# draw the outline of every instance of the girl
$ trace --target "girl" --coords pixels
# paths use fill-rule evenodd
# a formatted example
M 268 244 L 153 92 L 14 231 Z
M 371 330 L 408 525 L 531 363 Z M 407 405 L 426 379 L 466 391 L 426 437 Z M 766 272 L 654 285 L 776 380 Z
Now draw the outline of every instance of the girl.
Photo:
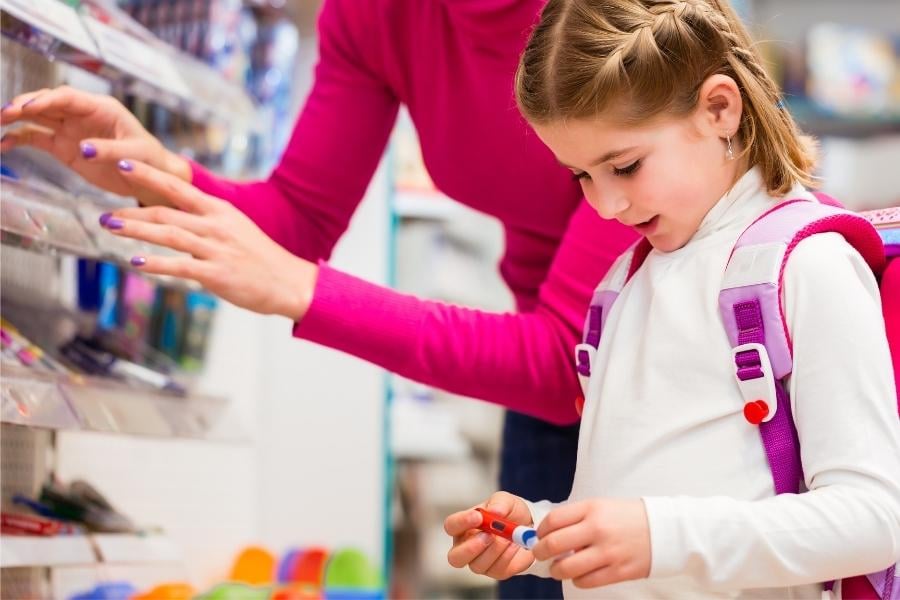
M 472 509 L 448 516 L 444 528 L 454 537 L 449 563 L 500 579 L 526 571 L 563 579 L 566 597 L 819 597 L 823 582 L 886 568 L 900 556 L 900 432 L 894 406 L 896 395 L 876 282 L 863 257 L 838 234 L 813 235 L 796 245 L 784 272 L 784 313 L 793 343 L 794 368 L 788 384 L 807 493 L 777 495 L 758 429 L 748 425 L 717 300 L 725 266 L 741 232 L 782 198 L 816 200 L 802 186 L 812 184 L 813 155 L 787 112 L 780 109 L 778 90 L 762 67 L 745 30 L 725 1 L 550 0 L 521 58 L 516 81 L 517 103 L 537 134 L 581 184 L 589 203 L 604 219 L 616 219 L 646 237 L 653 249 L 621 292 L 605 322 L 584 405 L 574 485 L 568 503 L 531 502 L 504 492 L 494 495 L 484 506 L 517 522 L 538 526 L 538 544 L 529 552 L 474 529 L 482 517 Z M 607 277 L 622 276 L 629 265 L 621 258 Z

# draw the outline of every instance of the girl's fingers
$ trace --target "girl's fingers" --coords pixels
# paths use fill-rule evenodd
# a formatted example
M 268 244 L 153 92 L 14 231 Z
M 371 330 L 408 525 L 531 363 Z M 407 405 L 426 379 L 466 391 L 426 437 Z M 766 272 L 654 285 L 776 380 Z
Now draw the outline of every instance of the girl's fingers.
M 112 213 L 104 214 L 101 218 L 101 224 L 109 228 L 109 220 L 116 219 L 127 226 L 133 222 L 151 223 L 161 225 L 171 225 L 187 231 L 201 237 L 206 237 L 210 231 L 210 227 L 206 218 L 165 206 L 150 206 L 119 209 Z M 112 229 L 116 229 L 115 220 Z
M 491 571 L 498 559 L 507 552 L 509 548 L 512 544 L 506 540 L 481 532 L 492 538 L 490 542 L 485 549 L 468 563 L 470 570 L 475 573 L 480 574 L 486 574 Z M 517 550 L 514 546 L 513 551 Z
M 539 537 L 539 541 L 535 546 L 533 551 L 537 560 L 548 560 L 572 551 L 578 551 L 590 545 L 594 540 L 594 534 L 590 528 L 582 526 L 580 522 L 578 524 L 555 530 L 543 537 Z
M 206 259 L 214 255 L 214 247 L 209 241 L 189 231 L 174 225 L 163 225 L 134 220 L 126 221 L 110 215 L 102 224 L 109 230 L 118 236 L 136 239 L 189 254 L 196 258 Z
M 461 568 L 469 564 L 490 546 L 495 542 L 492 535 L 482 532 L 477 532 L 473 531 L 471 535 L 463 536 L 458 540 L 454 539 L 454 544 L 448 553 L 448 562 L 453 566 L 457 568 Z
M 586 512 L 586 504 L 583 502 L 574 502 L 562 504 L 550 511 L 542 521 L 537 531 L 539 539 L 541 539 L 547 536 L 553 531 L 572 525 L 582 520 Z
M 608 566 L 608 563 L 600 549 L 595 546 L 590 546 L 581 550 L 562 558 L 555 560 L 550 568 L 550 575 L 559 580 L 579 578 L 599 569 Z
M 128 159 L 118 161 L 119 170 L 125 180 L 133 186 L 147 190 L 165 199 L 174 206 L 190 213 L 199 215 L 208 214 L 219 208 L 221 201 L 205 194 L 193 186 L 174 175 L 166 173 L 139 161 Z
M 609 585 L 627 580 L 618 573 L 618 569 L 610 566 L 606 566 L 592 571 L 573 579 L 572 582 L 576 587 L 584 589 L 589 588 L 594 588 Z
M 485 574 L 496 579 L 504 579 L 508 577 L 512 574 L 512 562 L 518 558 L 520 552 L 527 552 L 513 544 L 509 544 L 504 551 L 497 559 Z
M 444 528 L 446 533 L 451 536 L 456 537 L 462 535 L 468 531 L 478 527 L 482 520 L 481 514 L 473 509 L 470 509 L 451 514 L 444 520 Z

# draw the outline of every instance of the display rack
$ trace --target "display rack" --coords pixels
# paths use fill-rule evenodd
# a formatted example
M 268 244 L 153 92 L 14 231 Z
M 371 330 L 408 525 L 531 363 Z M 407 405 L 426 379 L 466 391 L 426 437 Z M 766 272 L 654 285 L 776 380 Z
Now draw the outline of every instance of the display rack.
M 2 422 L 58 431 L 85 431 L 228 442 L 245 442 L 245 435 L 238 423 L 230 419 L 227 400 L 213 396 L 195 395 L 184 397 L 134 388 L 122 383 L 102 378 L 58 374 L 38 371 L 30 368 L 4 363 L 0 392 L 2 400 Z
M 8 535 L 3 537 L 3 552 L 0 556 L 0 564 L 3 568 L 26 567 L 48 567 L 81 566 L 105 564 L 125 564 L 167 562 L 178 562 L 182 560 L 182 555 L 176 544 L 163 535 L 110 534 L 90 534 L 88 535 L 66 535 L 49 537 Z
M 226 80 L 211 68 L 188 55 L 160 42 L 147 32 L 140 37 L 122 31 L 56 0 L 0 0 L 2 15 L 2 34 L 53 61 L 59 60 L 96 74 L 122 87 L 125 91 L 158 103 L 199 122 L 219 122 L 252 131 L 257 124 L 255 104 L 241 87 Z M 141 34 L 140 26 L 132 22 L 129 29 Z
M 3 243 L 38 252 L 57 254 L 70 254 L 114 263 L 125 268 L 131 268 L 130 259 L 135 256 L 159 255 L 170 256 L 179 255 L 169 249 L 126 238 L 115 236 L 104 230 L 98 221 L 103 213 L 122 206 L 121 200 L 116 205 L 102 197 L 73 194 L 36 180 L 23 181 L 2 176 L 0 180 L 0 229 Z M 194 282 L 165 276 L 147 275 L 153 279 L 168 285 L 191 290 L 201 288 Z

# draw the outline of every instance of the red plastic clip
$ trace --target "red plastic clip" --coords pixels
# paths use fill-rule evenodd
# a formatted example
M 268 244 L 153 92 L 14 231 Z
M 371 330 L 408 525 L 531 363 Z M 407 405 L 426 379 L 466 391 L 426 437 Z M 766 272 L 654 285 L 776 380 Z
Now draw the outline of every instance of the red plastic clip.
M 767 403 L 763 400 L 757 400 L 746 403 L 744 407 L 744 416 L 748 422 L 754 425 L 759 425 L 766 417 L 769 413 L 769 408 Z

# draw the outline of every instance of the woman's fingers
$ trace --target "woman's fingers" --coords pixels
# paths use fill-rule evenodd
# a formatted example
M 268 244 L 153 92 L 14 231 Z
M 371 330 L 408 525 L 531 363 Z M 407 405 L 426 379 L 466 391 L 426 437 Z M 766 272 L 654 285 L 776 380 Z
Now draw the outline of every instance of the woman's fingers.
M 218 281 L 219 275 L 214 265 L 210 262 L 190 257 L 135 256 L 130 261 L 132 266 L 137 267 L 143 272 L 159 275 L 165 275 L 183 279 L 188 279 L 196 281 L 202 286 L 209 289 Z
M 30 146 L 49 153 L 54 149 L 54 139 L 56 132 L 52 129 L 30 124 L 26 124 L 18 128 L 3 135 L 0 141 L 0 151 L 7 151 L 19 146 Z
M 109 220 L 113 218 L 128 224 L 134 221 L 175 226 L 202 237 L 207 237 L 210 231 L 209 222 L 202 217 L 180 210 L 163 206 L 153 206 L 149 207 L 139 207 L 119 209 L 112 213 L 107 213 L 101 217 L 101 224 L 108 227 Z
M 151 146 L 147 139 L 136 139 L 132 138 L 124 139 L 85 138 L 79 144 L 80 155 L 86 160 L 98 163 L 115 163 L 124 159 L 128 159 L 150 162 L 159 157 L 153 155 L 160 151 L 155 145 Z
M 448 553 L 448 560 L 451 565 L 458 568 L 468 565 L 490 546 L 495 542 L 492 535 L 482 532 L 472 531 L 470 534 L 461 536 L 454 538 L 454 544 Z
M 213 256 L 215 245 L 208 240 L 176 225 L 152 223 L 138 220 L 130 220 L 126 221 L 116 216 L 107 214 L 101 217 L 101 224 L 116 235 L 140 240 L 189 254 L 196 258 L 205 259 Z
M 215 211 L 222 201 L 209 196 L 190 184 L 176 176 L 162 171 L 141 162 L 130 159 L 123 159 L 118 162 L 119 171 L 127 182 L 134 187 L 142 188 L 166 200 L 172 205 L 185 211 L 199 215 L 208 214 Z

